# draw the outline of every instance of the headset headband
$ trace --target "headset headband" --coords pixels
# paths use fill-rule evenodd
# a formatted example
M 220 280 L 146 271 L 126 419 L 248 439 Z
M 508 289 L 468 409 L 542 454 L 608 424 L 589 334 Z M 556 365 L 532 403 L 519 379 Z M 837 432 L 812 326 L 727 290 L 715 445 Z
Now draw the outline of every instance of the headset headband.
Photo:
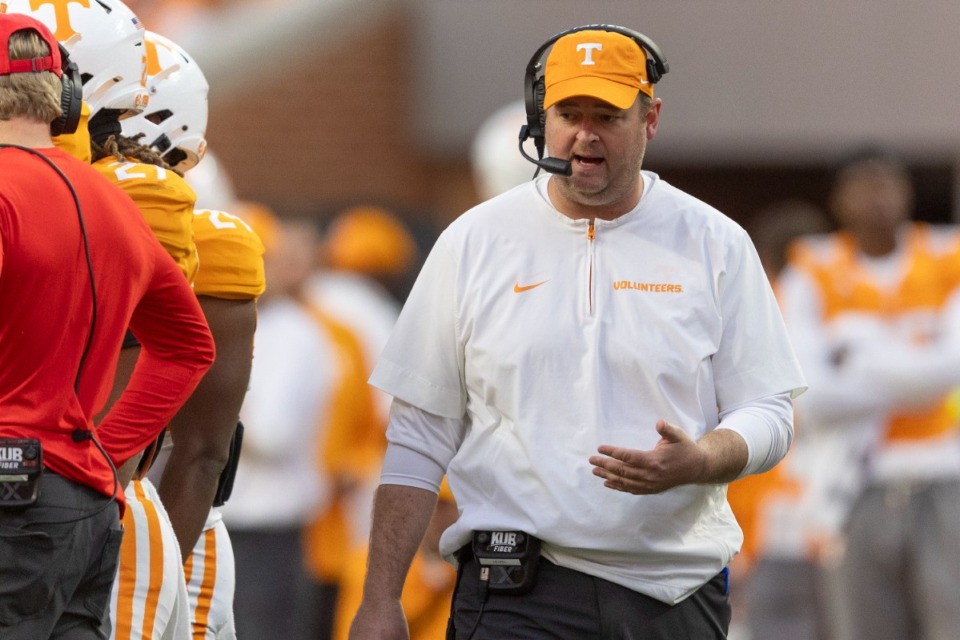
M 573 33 L 588 30 L 599 30 L 618 33 L 632 39 L 638 44 L 648 57 L 648 63 L 652 61 L 652 65 L 648 64 L 648 80 L 655 85 L 669 70 L 669 66 L 658 45 L 646 36 L 636 31 L 615 25 L 598 23 L 585 25 L 568 29 L 556 34 L 539 47 L 533 55 L 526 68 L 527 74 L 533 74 L 534 78 L 542 67 L 541 59 L 545 51 L 560 39 Z

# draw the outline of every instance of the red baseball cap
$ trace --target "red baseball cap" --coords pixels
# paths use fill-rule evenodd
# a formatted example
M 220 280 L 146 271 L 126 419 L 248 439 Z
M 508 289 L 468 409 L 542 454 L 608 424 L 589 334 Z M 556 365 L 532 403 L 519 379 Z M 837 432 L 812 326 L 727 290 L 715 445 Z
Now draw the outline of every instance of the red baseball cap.
M 8 75 L 13 73 L 50 71 L 60 77 L 62 76 L 62 63 L 58 41 L 43 23 L 27 15 L 0 13 L 0 75 Z M 52 54 L 40 58 L 16 60 L 9 60 L 9 41 L 12 34 L 23 29 L 33 30 L 46 42 Z

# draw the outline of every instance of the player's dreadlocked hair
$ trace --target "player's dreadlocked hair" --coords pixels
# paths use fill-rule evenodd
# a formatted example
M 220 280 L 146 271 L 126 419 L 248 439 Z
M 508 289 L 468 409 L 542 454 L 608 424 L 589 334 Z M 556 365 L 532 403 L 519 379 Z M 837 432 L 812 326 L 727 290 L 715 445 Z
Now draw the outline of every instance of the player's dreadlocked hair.
M 102 145 L 92 140 L 91 143 L 92 161 L 95 162 L 105 157 L 115 157 L 119 162 L 129 158 L 144 164 L 152 164 L 174 172 L 182 177 L 183 173 L 173 168 L 155 151 L 141 143 L 140 139 L 144 134 L 138 134 L 134 137 L 129 137 L 122 135 L 110 135 Z

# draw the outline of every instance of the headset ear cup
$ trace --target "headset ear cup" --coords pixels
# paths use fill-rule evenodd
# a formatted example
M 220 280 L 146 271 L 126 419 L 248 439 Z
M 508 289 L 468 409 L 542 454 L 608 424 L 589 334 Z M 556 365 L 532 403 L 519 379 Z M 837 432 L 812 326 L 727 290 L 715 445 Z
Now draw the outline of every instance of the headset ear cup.
M 539 137 L 543 137 L 545 132 L 545 112 L 544 108 L 545 90 L 545 82 L 543 76 L 535 82 L 534 89 L 534 96 L 536 113 L 539 124 Z
M 73 83 L 65 73 L 62 79 L 61 102 L 62 115 L 51 123 L 51 135 L 55 137 L 64 134 L 70 134 L 75 132 L 79 123 L 80 111 L 80 102 L 74 99 L 75 93 L 73 87 Z
M 65 48 L 61 44 L 60 48 L 62 61 L 61 92 L 60 100 L 62 115 L 51 123 L 51 135 L 55 137 L 61 135 L 74 133 L 78 127 L 81 116 L 82 102 L 82 82 L 77 65 L 70 60 Z
M 661 79 L 661 75 L 658 69 L 656 61 L 652 59 L 648 59 L 646 64 L 647 78 L 651 84 L 655 84 Z
M 540 77 L 534 81 L 532 92 L 533 106 L 533 112 L 532 117 L 528 112 L 528 121 L 530 124 L 530 136 L 534 141 L 539 157 L 543 157 L 545 150 L 545 114 L 544 110 L 545 84 L 544 78 Z

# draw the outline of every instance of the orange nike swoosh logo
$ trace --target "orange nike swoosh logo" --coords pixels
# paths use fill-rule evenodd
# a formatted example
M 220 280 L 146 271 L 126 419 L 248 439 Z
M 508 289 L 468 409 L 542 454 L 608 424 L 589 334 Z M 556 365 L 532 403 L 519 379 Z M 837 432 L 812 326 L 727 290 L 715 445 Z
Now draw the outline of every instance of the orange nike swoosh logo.
M 515 283 L 514 290 L 515 293 L 521 293 L 535 288 L 540 286 L 549 280 L 545 280 L 535 284 L 524 286 L 520 286 L 519 282 Z

